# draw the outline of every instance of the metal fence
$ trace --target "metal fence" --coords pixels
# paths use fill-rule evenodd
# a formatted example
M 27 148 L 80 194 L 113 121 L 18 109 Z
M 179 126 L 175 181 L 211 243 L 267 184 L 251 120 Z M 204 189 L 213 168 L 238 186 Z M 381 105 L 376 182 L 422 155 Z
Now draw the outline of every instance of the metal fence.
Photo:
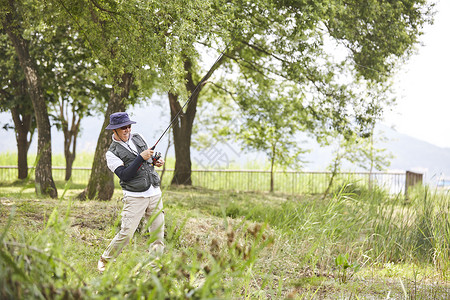
M 270 191 L 270 172 L 257 170 L 192 170 L 192 181 L 194 186 L 217 190 L 262 191 Z M 274 190 L 278 192 L 297 194 L 317 194 L 325 192 L 331 177 L 331 172 L 310 172 L 288 171 L 278 171 L 274 173 Z M 383 173 L 379 172 L 375 173 L 363 172 L 341 172 L 333 179 L 332 192 L 349 183 L 355 183 L 359 186 L 377 186 L 388 191 L 393 194 L 405 193 L 407 184 L 413 182 L 406 175 L 406 173 Z M 16 166 L 0 166 L 0 182 L 5 183 L 16 181 L 18 172 Z M 86 168 L 74 167 L 72 174 L 72 182 L 79 184 L 87 184 L 90 174 L 91 168 Z M 65 167 L 52 167 L 54 181 L 64 181 L 65 173 Z M 173 175 L 173 169 L 167 169 L 163 176 L 163 186 L 169 185 Z M 34 171 L 30 168 L 29 173 L 30 179 L 34 180 Z M 116 186 L 118 186 L 118 179 L 114 175 Z M 416 179 L 413 183 L 418 183 Z M 414 174 L 417 176 L 422 174 Z
M 18 166 L 0 166 L 0 182 L 5 183 L 12 182 L 18 179 Z M 74 167 L 72 173 L 72 181 L 75 183 L 87 183 L 89 179 L 91 168 Z M 65 180 L 65 167 L 52 167 L 52 173 L 54 181 L 61 181 Z M 28 169 L 28 173 L 29 179 L 34 180 L 34 167 Z
M 197 186 L 208 188 L 217 189 L 251 191 L 266 191 L 270 190 L 270 171 L 236 170 L 194 170 L 192 173 L 192 181 Z M 315 194 L 324 193 L 329 183 L 331 176 L 331 172 L 309 172 L 287 171 L 278 171 L 274 173 L 274 191 L 296 194 Z M 334 179 L 331 191 L 338 189 L 345 184 L 354 183 L 360 186 L 366 186 L 373 185 L 385 189 L 394 194 L 405 192 L 405 173 L 379 173 L 357 172 L 340 172 Z

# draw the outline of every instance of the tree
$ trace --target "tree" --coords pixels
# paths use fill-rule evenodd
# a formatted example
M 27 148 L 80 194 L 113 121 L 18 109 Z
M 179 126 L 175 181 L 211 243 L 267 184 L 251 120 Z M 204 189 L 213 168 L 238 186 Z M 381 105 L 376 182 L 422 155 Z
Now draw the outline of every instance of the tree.
M 35 33 L 37 42 L 34 46 L 35 57 L 40 63 L 46 91 L 49 96 L 49 106 L 53 110 L 51 116 L 55 125 L 63 132 L 64 140 L 64 154 L 66 163 L 65 180 L 69 180 L 72 173 L 72 166 L 76 156 L 77 139 L 80 131 L 81 120 L 86 116 L 93 115 L 99 104 L 105 103 L 108 96 L 108 90 L 106 86 L 104 77 L 99 74 L 97 64 L 91 60 L 92 54 L 89 48 L 85 46 L 77 31 L 64 24 L 58 24 Z
M 91 114 L 97 102 L 107 97 L 106 88 L 102 78 L 95 70 L 95 63 L 90 60 L 92 54 L 89 48 L 84 45 L 84 41 L 80 37 L 79 33 L 62 21 L 56 22 L 47 17 L 36 18 L 27 30 L 29 38 L 29 48 L 30 54 L 36 62 L 41 80 L 42 88 L 48 107 L 53 109 L 49 114 L 58 129 L 63 131 L 64 139 L 64 153 L 66 161 L 66 181 L 71 177 L 72 165 L 76 156 L 76 143 L 80 127 L 81 119 L 86 115 Z M 21 169 L 22 151 L 19 151 L 19 173 Z M 16 123 L 20 119 L 16 116 L 12 116 Z M 48 11 L 49 15 L 54 15 L 55 11 Z M 21 131 L 15 130 L 20 137 Z M 8 73 L 16 72 L 14 68 Z M 19 149 L 24 147 L 19 143 Z M 16 124 L 16 128 L 23 128 Z M 5 50 L 9 46 L 5 44 Z
M 388 167 L 392 158 L 392 154 L 388 153 L 386 149 L 377 147 L 386 141 L 386 138 L 382 135 L 382 131 L 376 134 L 375 129 L 376 125 L 383 118 L 383 107 L 387 107 L 396 101 L 394 98 L 390 98 L 391 90 L 390 92 L 391 85 L 383 85 L 371 84 L 366 88 L 367 96 L 365 97 L 372 99 L 369 103 L 371 103 L 371 119 L 368 126 L 368 131 L 366 137 L 356 139 L 356 151 L 349 151 L 348 156 L 346 159 L 353 164 L 369 172 L 369 189 L 372 189 L 373 181 L 372 174 L 374 170 L 380 171 Z
M 386 149 L 382 148 L 377 148 L 375 138 L 374 126 L 373 125 L 370 135 L 366 137 L 360 137 L 356 135 L 348 138 L 338 134 L 334 139 L 333 144 L 335 148 L 333 152 L 333 159 L 329 166 L 331 174 L 328 184 L 323 196 L 324 198 L 329 194 L 337 175 L 340 171 L 344 162 L 346 161 L 362 169 L 369 171 L 369 189 L 372 189 L 372 174 L 374 170 L 381 171 L 390 165 L 391 154 L 386 153 Z
M 101 110 L 106 113 L 97 144 L 91 173 L 87 188 L 77 197 L 81 199 L 90 199 L 97 198 L 101 200 L 107 200 L 111 199 L 114 189 L 113 175 L 108 169 L 104 155 L 110 143 L 110 133 L 104 130 L 109 122 L 109 115 L 114 112 L 126 110 L 126 100 L 129 96 L 133 80 L 133 75 L 127 71 L 125 66 L 135 58 L 130 52 L 128 63 L 124 54 L 125 46 L 119 42 L 119 35 L 125 31 L 124 25 L 117 24 L 121 32 L 114 31 L 115 22 L 117 17 L 124 17 L 117 9 L 116 3 L 111 2 L 112 7 L 103 8 L 96 1 L 89 1 L 86 6 L 80 1 L 73 2 L 63 1 L 51 1 L 46 4 L 57 13 L 57 17 L 51 21 L 60 24 L 67 24 L 71 30 L 77 31 L 72 36 L 81 36 L 93 55 L 84 58 L 83 63 L 93 65 L 101 65 L 106 82 L 110 84 L 109 97 L 106 110 Z M 59 92 L 60 98 L 60 116 L 61 126 L 65 134 L 65 150 L 68 164 L 72 161 L 76 147 L 75 132 L 78 132 L 80 118 L 86 111 L 86 102 L 81 101 L 73 103 L 72 112 L 72 126 L 69 130 L 67 119 L 64 115 L 64 106 L 68 99 L 73 100 L 74 92 L 64 93 Z M 73 137 L 72 151 L 68 148 Z M 131 70 L 137 67 L 131 64 Z M 103 90 L 100 86 L 97 91 Z M 125 35 L 120 37 L 126 39 Z M 77 98 L 77 101 L 83 99 Z
M 385 82 L 397 65 L 411 54 L 425 23 L 432 21 L 432 5 L 423 0 L 406 2 L 402 1 L 329 1 L 290 1 L 276 2 L 262 0 L 249 2 L 235 1 L 231 7 L 222 2 L 214 7 L 221 17 L 213 19 L 207 26 L 215 28 L 213 38 L 209 39 L 211 31 L 202 26 L 196 37 L 199 43 L 208 47 L 222 44 L 233 35 L 237 27 L 226 25 L 231 20 L 237 20 L 239 30 L 221 65 L 232 73 L 216 81 L 221 89 L 232 90 L 226 83 L 231 78 L 250 81 L 259 76 L 267 77 L 278 82 L 294 83 L 299 94 L 303 101 L 303 112 L 300 122 L 306 126 L 325 126 L 350 135 L 356 131 L 366 129 L 369 111 L 360 111 L 358 107 L 363 99 L 357 97 L 358 85 L 351 83 L 359 79 L 377 82 Z M 190 161 L 184 150 L 183 156 L 176 156 L 177 165 L 183 168 L 183 179 L 176 182 L 189 183 Z M 183 130 L 182 140 L 175 138 L 175 149 L 181 143 L 185 149 L 190 143 L 192 130 Z M 341 59 L 335 59 L 333 53 L 337 49 L 343 50 L 346 56 Z M 186 68 L 186 78 L 193 77 L 196 73 Z M 197 99 L 188 106 L 195 106 L 199 103 Z M 189 65 L 193 65 L 192 54 Z M 243 77 L 235 76 L 238 71 Z M 192 107 L 190 111 L 196 111 L 196 107 Z M 188 123 L 194 124 L 191 118 Z
M 374 170 L 380 171 L 389 166 L 392 155 L 386 152 L 385 148 L 377 148 L 375 145 L 385 141 L 383 138 L 375 139 L 375 125 L 382 117 L 383 108 L 394 102 L 394 99 L 390 97 L 390 85 L 370 83 L 364 90 L 364 97 L 368 99 L 366 102 L 368 106 L 365 110 L 370 113 L 367 113 L 368 119 L 360 122 L 366 124 L 365 128 L 361 128 L 357 133 L 346 134 L 338 131 L 330 132 L 326 135 L 322 134 L 317 135 L 324 138 L 318 139 L 322 146 L 333 145 L 335 148 L 333 152 L 333 160 L 329 167 L 331 174 L 326 191 L 324 193 L 324 198 L 328 195 L 333 184 L 335 178 L 341 168 L 344 161 L 347 161 L 352 164 L 369 172 L 369 189 L 372 189 L 372 174 Z
M 96 198 L 100 200 L 110 200 L 114 191 L 113 173 L 108 170 L 106 162 L 105 155 L 111 141 L 111 132 L 104 130 L 109 123 L 109 118 L 105 118 L 101 129 L 94 156 L 94 161 L 92 166 L 90 179 L 87 188 L 77 197 L 81 199 L 92 199 Z M 112 89 L 106 112 L 106 116 L 108 116 L 115 112 L 121 111 L 125 111 L 126 106 L 124 100 L 128 97 L 133 80 L 132 75 L 128 73 L 129 74 L 123 74 L 122 77 L 117 79 L 118 85 L 117 89 Z
M 176 185 L 192 185 L 191 174 L 191 160 L 190 156 L 191 138 L 194 121 L 196 115 L 198 98 L 203 86 L 200 79 L 197 83 L 194 83 L 193 74 L 194 74 L 192 61 L 187 57 L 184 62 L 185 76 L 185 88 L 190 94 L 189 102 L 187 103 L 185 111 L 182 110 L 182 106 L 179 101 L 179 95 L 171 92 L 169 92 L 169 101 L 170 105 L 171 119 L 174 120 L 173 127 L 174 146 L 176 159 L 174 173 L 171 184 Z M 221 63 L 224 58 L 222 56 L 217 62 L 207 73 L 202 79 L 205 82 L 212 74 Z
M 30 55 L 28 42 L 24 37 L 24 30 L 21 25 L 22 15 L 21 7 L 13 0 L 8 1 L 4 0 L 1 5 L 6 13 L 1 20 L 2 27 L 6 32 L 14 47 L 22 69 L 23 69 L 27 83 L 29 93 L 33 106 L 36 118 L 38 133 L 38 155 L 35 173 L 36 191 L 39 194 L 48 195 L 53 198 L 57 198 L 57 190 L 52 177 L 51 146 L 51 137 L 50 124 L 41 81 L 37 68 L 34 61 Z
M 93 60 L 97 60 L 103 68 L 107 79 L 112 86 L 103 128 L 108 124 L 110 114 L 117 111 L 122 111 L 134 101 L 127 99 L 129 95 L 137 95 L 138 91 L 131 89 L 131 82 L 139 82 L 148 81 L 144 78 L 151 73 L 153 82 L 159 82 L 162 89 L 171 90 L 183 75 L 182 68 L 177 63 L 185 53 L 186 45 L 192 44 L 192 28 L 204 14 L 203 9 L 205 5 L 203 1 L 191 1 L 187 4 L 183 1 L 159 2 L 150 3 L 139 1 L 112 1 L 101 3 L 94 1 L 69 1 L 60 0 L 48 2 L 61 13 L 59 18 L 71 20 L 72 24 L 82 35 L 94 54 Z M 110 132 L 101 131 L 98 142 L 91 174 L 87 189 L 79 196 L 93 198 L 96 194 L 101 199 L 111 199 L 113 185 L 112 174 L 107 168 L 104 156 L 110 143 Z
M 1 77 L 0 87 L 0 110 L 5 111 L 10 110 L 14 124 L 15 136 L 17 144 L 18 158 L 18 179 L 26 179 L 28 175 L 28 168 L 27 155 L 36 126 L 33 110 L 33 105 L 27 91 L 26 81 L 18 60 L 15 54 L 15 50 L 9 42 L 7 36 L 3 34 L 0 37 L 2 43 L 0 49 L 0 72 L 5 75 Z M 9 123 L 4 125 L 5 130 L 10 127 Z
M 260 82 L 246 81 L 242 81 L 236 85 L 237 93 L 233 97 L 238 107 L 238 111 L 242 114 L 243 123 L 238 126 L 229 127 L 230 131 L 222 129 L 222 133 L 228 131 L 227 135 L 243 142 L 244 148 L 251 150 L 261 151 L 266 154 L 270 162 L 270 191 L 274 192 L 274 174 L 275 166 L 289 167 L 296 169 L 301 161 L 300 156 L 304 151 L 297 143 L 297 134 L 300 130 L 304 129 L 302 124 L 298 122 L 303 112 L 302 100 L 295 95 L 295 86 L 288 87 L 288 86 L 279 85 L 274 81 L 263 78 L 259 78 Z

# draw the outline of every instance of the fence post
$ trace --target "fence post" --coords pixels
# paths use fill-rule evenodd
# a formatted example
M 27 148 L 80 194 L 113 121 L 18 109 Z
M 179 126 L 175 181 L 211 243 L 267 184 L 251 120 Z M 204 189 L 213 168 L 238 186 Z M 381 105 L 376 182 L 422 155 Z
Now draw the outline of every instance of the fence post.
M 405 182 L 405 199 L 408 200 L 408 191 L 409 187 L 412 187 L 418 184 L 422 185 L 423 181 L 423 174 L 419 173 L 415 173 L 410 171 L 406 171 Z

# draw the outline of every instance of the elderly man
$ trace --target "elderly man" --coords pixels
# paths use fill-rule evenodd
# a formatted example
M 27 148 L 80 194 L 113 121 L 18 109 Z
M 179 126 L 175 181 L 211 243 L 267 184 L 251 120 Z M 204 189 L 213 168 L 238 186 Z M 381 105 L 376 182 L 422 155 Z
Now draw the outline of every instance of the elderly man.
M 123 199 L 124 205 L 122 212 L 122 218 L 121 229 L 114 238 L 101 256 L 98 262 L 98 269 L 101 273 L 105 270 L 107 263 L 119 255 L 123 249 L 129 242 L 137 228 L 142 218 L 148 219 L 153 215 L 157 215 L 148 229 L 151 235 L 155 239 L 150 246 L 150 251 L 151 255 L 159 256 L 163 253 L 164 247 L 164 216 L 160 185 L 160 179 L 153 166 L 161 166 L 165 163 L 162 159 L 153 157 L 154 151 L 149 148 L 143 137 L 139 134 L 131 134 L 131 124 L 137 123 L 131 120 L 126 112 L 117 112 L 110 115 L 110 122 L 106 129 L 113 130 L 112 142 L 106 154 L 106 160 L 109 169 L 119 177 L 124 197 Z

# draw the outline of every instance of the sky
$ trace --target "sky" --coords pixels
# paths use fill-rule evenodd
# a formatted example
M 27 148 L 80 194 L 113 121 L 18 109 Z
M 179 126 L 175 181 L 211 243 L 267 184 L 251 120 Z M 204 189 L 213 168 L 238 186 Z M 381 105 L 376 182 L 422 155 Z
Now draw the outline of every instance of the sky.
M 420 139 L 438 146 L 450 148 L 450 74 L 450 0 L 440 0 L 436 6 L 435 22 L 425 28 L 425 33 L 421 38 L 423 45 L 418 47 L 418 53 L 411 57 L 408 62 L 401 69 L 397 76 L 396 86 L 397 106 L 385 115 L 384 123 L 401 133 Z

